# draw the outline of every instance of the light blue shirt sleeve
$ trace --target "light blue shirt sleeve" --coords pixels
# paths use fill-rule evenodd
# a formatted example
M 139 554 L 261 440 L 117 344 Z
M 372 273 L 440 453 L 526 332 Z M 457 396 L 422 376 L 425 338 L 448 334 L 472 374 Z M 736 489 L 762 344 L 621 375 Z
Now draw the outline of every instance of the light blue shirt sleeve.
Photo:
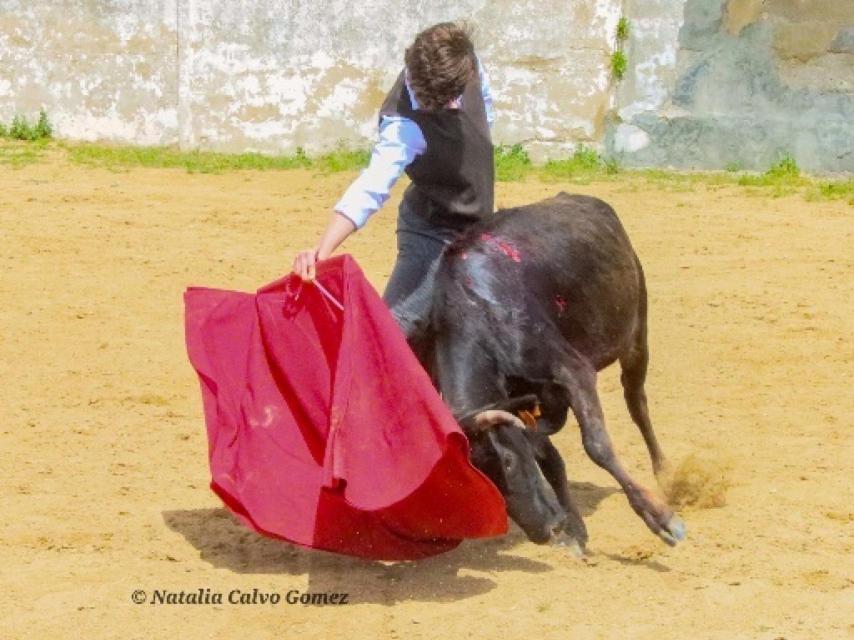
M 367 221 L 389 198 L 391 189 L 407 166 L 426 150 L 426 142 L 420 129 L 414 121 L 401 116 L 384 116 L 380 124 L 379 139 L 373 149 L 369 165 L 351 184 L 335 206 L 334 210 L 352 221 L 357 229 L 361 229 Z M 487 120 L 490 128 L 494 120 L 494 111 L 486 72 L 478 59 L 478 69 Z M 410 97 L 413 108 L 417 109 L 418 105 L 414 95 L 410 89 Z
M 408 118 L 384 116 L 380 128 L 379 140 L 373 150 L 369 165 L 349 187 L 333 209 L 351 220 L 357 229 L 362 228 L 370 216 L 378 210 L 389 197 L 391 189 L 405 168 L 426 149 L 426 142 L 420 129 L 416 123 Z

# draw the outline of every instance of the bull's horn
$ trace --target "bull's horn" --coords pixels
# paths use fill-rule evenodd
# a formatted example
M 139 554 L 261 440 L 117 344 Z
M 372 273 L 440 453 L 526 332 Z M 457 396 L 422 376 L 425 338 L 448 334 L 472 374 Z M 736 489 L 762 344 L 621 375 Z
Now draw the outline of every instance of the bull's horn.
M 526 425 L 515 415 L 509 412 L 502 410 L 493 409 L 483 411 L 474 416 L 473 423 L 476 429 L 481 431 L 486 430 L 498 424 L 505 423 L 509 423 L 522 429 L 526 429 Z

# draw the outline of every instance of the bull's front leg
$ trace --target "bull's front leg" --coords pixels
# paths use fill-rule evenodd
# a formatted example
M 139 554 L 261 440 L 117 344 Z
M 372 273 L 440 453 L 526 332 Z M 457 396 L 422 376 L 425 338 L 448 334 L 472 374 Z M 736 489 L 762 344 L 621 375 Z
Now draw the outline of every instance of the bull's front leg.
M 671 546 L 685 538 L 685 528 L 681 518 L 673 513 L 669 506 L 632 478 L 623 466 L 615 451 L 606 428 L 603 413 L 596 389 L 596 371 L 579 356 L 570 355 L 558 371 L 555 381 L 567 388 L 571 401 L 571 407 L 581 428 L 583 447 L 592 460 L 611 474 L 623 489 L 633 510 L 639 515 L 651 530 Z
M 559 503 L 567 513 L 567 517 L 564 527 L 564 531 L 577 542 L 583 551 L 588 541 L 588 533 L 579 509 L 569 490 L 568 482 L 564 462 L 560 454 L 547 435 L 528 431 L 526 433 L 533 446 L 538 463 L 546 479 L 554 491 Z

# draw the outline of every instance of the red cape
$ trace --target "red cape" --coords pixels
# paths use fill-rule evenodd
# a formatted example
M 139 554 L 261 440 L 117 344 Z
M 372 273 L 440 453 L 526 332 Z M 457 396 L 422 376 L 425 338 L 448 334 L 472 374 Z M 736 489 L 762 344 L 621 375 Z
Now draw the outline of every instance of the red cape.
M 245 524 L 260 533 L 302 545 L 371 559 L 398 560 L 426 557 L 455 548 L 463 538 L 493 536 L 507 532 L 505 501 L 491 482 L 470 464 L 467 440 L 407 344 L 391 314 L 351 257 L 341 256 L 319 264 L 317 280 L 343 307 L 343 312 L 314 286 L 290 275 L 259 289 L 256 294 L 197 287 L 188 288 L 184 296 L 188 355 L 200 378 L 208 438 L 212 488 Z

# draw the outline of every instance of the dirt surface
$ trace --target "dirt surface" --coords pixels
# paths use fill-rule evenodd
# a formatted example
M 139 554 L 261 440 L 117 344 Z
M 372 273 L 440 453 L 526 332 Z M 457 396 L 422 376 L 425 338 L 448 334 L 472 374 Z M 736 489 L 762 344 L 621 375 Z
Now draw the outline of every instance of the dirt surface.
M 564 455 L 591 533 L 589 560 L 575 560 L 564 548 L 532 545 L 515 529 L 504 538 L 464 543 L 452 553 L 416 563 L 365 562 L 263 539 L 235 523 L 208 488 L 207 448 L 197 379 L 184 353 L 182 291 L 191 284 L 251 291 L 288 271 L 294 252 L 313 243 L 352 174 L 321 176 L 301 171 L 194 176 L 178 170 L 139 169 L 126 172 L 80 168 L 57 158 L 16 170 L 0 167 L 0 305 L 0 352 L 4 517 L 1 551 L 4 638 L 328 638 L 657 638 L 841 638 L 854 636 L 854 442 L 851 437 L 854 315 L 852 207 L 843 202 L 808 202 L 799 196 L 776 199 L 751 196 L 734 187 L 664 188 L 635 178 L 580 187 L 535 182 L 498 185 L 499 205 L 525 204 L 564 189 L 599 195 L 617 209 L 645 266 L 650 292 L 651 368 L 647 391 L 658 436 L 674 464 L 690 459 L 703 469 L 723 469 L 728 488 L 724 507 L 683 509 L 689 539 L 673 550 L 654 537 L 633 513 L 613 480 L 584 456 L 576 426 L 570 423 L 554 440 Z M 346 606 L 254 605 L 136 605 L 130 599 L 135 589 L 228 592 L 349 592 Z M 599 385 L 611 433 L 630 471 L 654 487 L 646 450 L 622 403 L 617 370 L 603 372 Z M 380 289 L 393 263 L 396 198 L 346 245 Z

